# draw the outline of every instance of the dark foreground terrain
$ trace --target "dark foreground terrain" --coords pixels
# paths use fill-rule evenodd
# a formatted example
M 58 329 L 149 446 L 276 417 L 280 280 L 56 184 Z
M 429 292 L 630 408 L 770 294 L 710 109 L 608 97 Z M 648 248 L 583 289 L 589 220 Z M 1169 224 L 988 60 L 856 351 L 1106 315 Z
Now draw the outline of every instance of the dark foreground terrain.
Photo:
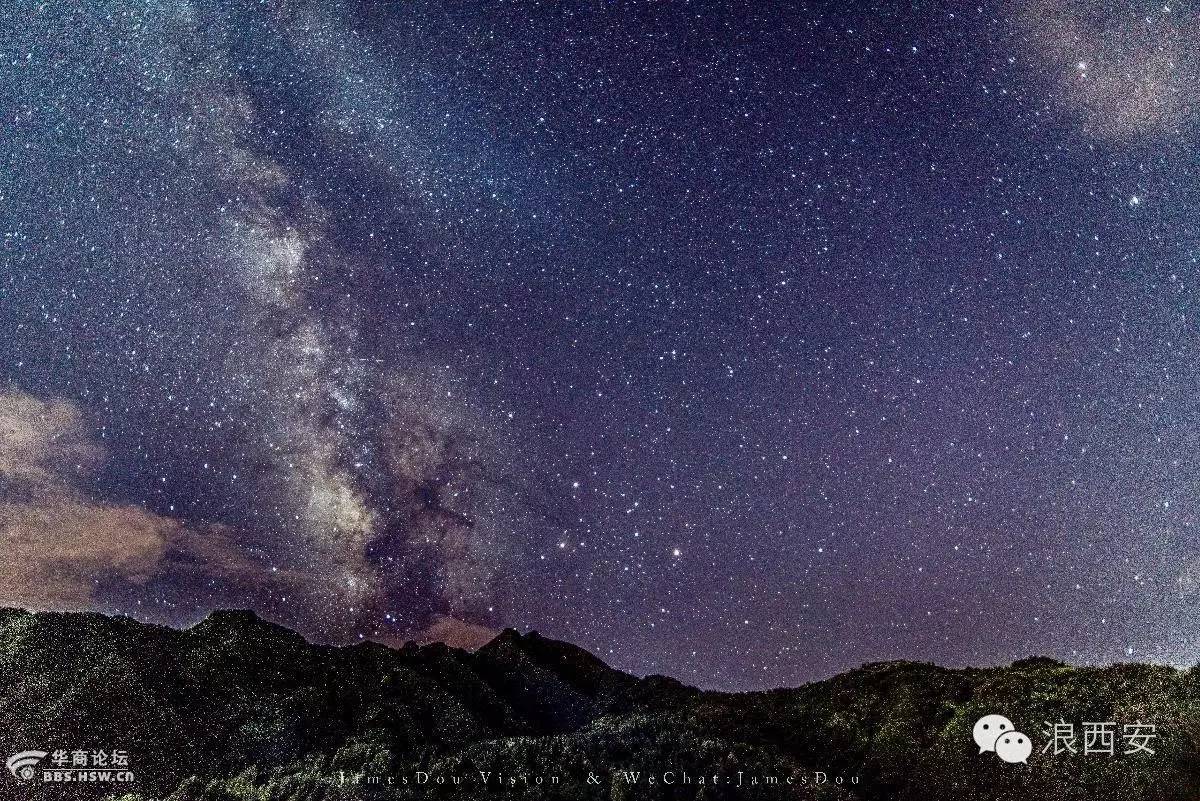
M 740 694 L 702 692 L 661 677 L 638 679 L 610 668 L 583 650 L 531 634 L 507 631 L 475 654 L 438 645 L 392 650 L 373 643 L 344 648 L 321 647 L 245 612 L 219 612 L 186 632 L 120 618 L 1 610 L 0 620 L 0 759 L 25 751 L 45 752 L 28 781 L 0 773 L 0 799 L 221 799 L 225 801 L 370 798 L 723 799 L 785 798 L 949 800 L 1200 799 L 1200 673 L 1139 665 L 1078 669 L 1040 658 L 1002 668 L 953 670 L 913 663 L 876 664 L 796 689 Z M 972 743 L 972 724 L 987 713 L 1004 714 L 1031 737 L 1035 749 L 1027 764 L 1008 764 Z M 125 752 L 132 782 L 50 782 L 59 763 L 85 760 L 89 770 L 107 770 L 114 751 Z M 1084 753 L 1083 722 L 1115 722 L 1114 754 Z M 1045 753 L 1044 720 L 1074 724 L 1076 753 Z M 1153 753 L 1126 754 L 1125 725 L 1154 723 Z

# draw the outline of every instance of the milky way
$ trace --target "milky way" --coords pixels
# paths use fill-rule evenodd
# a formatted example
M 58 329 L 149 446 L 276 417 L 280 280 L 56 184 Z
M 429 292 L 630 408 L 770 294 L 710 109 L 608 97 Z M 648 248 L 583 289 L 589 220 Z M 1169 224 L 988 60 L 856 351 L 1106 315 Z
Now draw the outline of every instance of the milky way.
M 0 236 L 0 602 L 41 608 L 94 609 L 186 626 L 216 607 L 249 607 L 322 641 L 438 639 L 472 646 L 508 625 L 573 640 L 625 669 L 729 688 L 791 684 L 881 658 L 992 665 L 1038 652 L 1078 662 L 1192 661 L 1200 638 L 1200 454 L 1196 315 L 1200 18 L 1186 5 L 1007 2 L 978 6 L 632 4 L 476 7 L 280 1 L 264 3 L 151 2 L 9 3 L 0 12 L 7 38 L 0 48 Z

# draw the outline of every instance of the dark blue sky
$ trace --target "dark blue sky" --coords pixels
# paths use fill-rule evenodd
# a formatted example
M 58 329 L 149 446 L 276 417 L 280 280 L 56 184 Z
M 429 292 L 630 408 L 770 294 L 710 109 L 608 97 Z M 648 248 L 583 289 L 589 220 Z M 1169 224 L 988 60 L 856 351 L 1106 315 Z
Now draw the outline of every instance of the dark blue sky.
M 217 606 L 250 606 L 320 639 L 442 637 L 465 643 L 508 625 L 575 641 L 621 667 L 726 688 L 788 685 L 882 658 L 990 665 L 1039 652 L 1075 661 L 1191 661 L 1200 637 L 1195 285 L 1200 20 L 1185 6 L 1015 2 L 976 7 L 747 4 L 362 4 L 315 2 L 10 3 L 0 13 L 7 36 L 0 53 L 0 234 L 0 535 L 4 604 L 117 611 L 183 625 Z

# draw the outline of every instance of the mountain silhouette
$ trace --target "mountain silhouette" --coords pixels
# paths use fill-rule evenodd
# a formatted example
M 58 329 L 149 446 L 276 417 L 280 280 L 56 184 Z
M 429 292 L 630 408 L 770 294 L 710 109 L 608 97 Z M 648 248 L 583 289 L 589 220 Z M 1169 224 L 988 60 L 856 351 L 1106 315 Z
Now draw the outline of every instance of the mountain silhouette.
M 877 663 L 798 688 L 746 693 L 703 692 L 665 677 L 638 678 L 612 668 L 585 650 L 534 634 L 507 630 L 474 653 L 435 644 L 394 649 L 370 642 L 346 647 L 321 646 L 245 611 L 218 611 L 186 631 L 91 613 L 34 613 L 0 609 L 0 756 L 45 751 L 31 780 L 0 774 L 0 799 L 121 799 L 125 801 L 334 801 L 340 799 L 477 798 L 576 799 L 840 799 L 922 801 L 1009 798 L 1175 801 L 1200 798 L 1200 687 L 1196 671 L 1136 664 L 1075 668 L 1044 657 L 1021 660 L 1008 667 L 951 669 L 913 662 Z M 1004 714 L 1037 746 L 1027 764 L 1008 764 L 972 741 L 973 722 L 985 714 Z M 125 753 L 132 781 L 56 782 L 42 774 L 77 752 Z M 1114 753 L 1084 753 L 1084 722 L 1114 723 Z M 1043 752 L 1053 722 L 1076 728 L 1075 752 Z M 1127 754 L 1126 726 L 1154 724 L 1149 752 Z

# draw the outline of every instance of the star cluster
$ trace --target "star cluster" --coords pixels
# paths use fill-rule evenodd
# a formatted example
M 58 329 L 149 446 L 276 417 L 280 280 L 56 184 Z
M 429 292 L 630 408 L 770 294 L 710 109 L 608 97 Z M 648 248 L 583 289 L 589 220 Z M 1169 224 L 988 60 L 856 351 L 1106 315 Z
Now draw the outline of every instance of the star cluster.
M 0 261 L 0 602 L 44 608 L 95 608 L 183 625 L 220 606 L 248 606 L 324 641 L 438 639 L 470 646 L 511 625 L 575 641 L 621 667 L 728 689 L 793 684 L 872 660 L 902 658 L 989 665 L 1039 652 L 1082 663 L 1130 659 L 1187 663 L 1200 641 L 1200 480 L 1196 306 L 1200 20 L 1187 5 L 1008 2 L 980 5 L 625 3 L 374 4 L 328 0 L 21 2 L 2 7 Z

